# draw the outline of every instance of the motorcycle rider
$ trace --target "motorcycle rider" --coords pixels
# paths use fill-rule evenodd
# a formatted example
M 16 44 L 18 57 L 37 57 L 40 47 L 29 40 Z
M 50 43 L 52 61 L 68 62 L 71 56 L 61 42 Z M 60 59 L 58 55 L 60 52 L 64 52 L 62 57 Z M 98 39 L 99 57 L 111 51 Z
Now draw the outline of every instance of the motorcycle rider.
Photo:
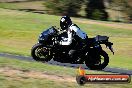
M 73 55 L 78 52 L 76 52 L 79 48 L 80 50 L 83 46 L 84 48 L 84 44 L 85 46 L 88 41 L 88 37 L 87 34 L 80 29 L 76 24 L 73 24 L 69 16 L 63 16 L 60 20 L 60 26 L 63 31 L 68 32 L 66 34 L 68 35 L 63 36 L 61 41 L 59 42 L 61 46 L 62 45 L 68 46 L 72 45 L 73 41 L 73 39 L 76 39 L 79 44 L 80 45 L 75 48 L 71 47 L 74 48 L 70 50 L 69 53 L 70 57 L 75 58 L 77 57 L 74 57 L 78 55 Z M 73 46 L 75 47 L 74 43 Z

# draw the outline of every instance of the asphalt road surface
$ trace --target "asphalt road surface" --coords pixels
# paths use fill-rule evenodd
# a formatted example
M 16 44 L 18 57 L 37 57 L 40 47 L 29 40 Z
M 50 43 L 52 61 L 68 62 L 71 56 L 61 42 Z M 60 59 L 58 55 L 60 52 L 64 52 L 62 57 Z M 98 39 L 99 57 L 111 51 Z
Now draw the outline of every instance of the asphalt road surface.
M 114 73 L 123 74 L 127 74 L 132 75 L 132 70 L 129 70 L 120 68 L 115 68 L 107 67 L 101 71 Z M 74 64 L 66 63 L 62 63 L 51 60 L 52 61 L 47 62 L 48 64 L 55 65 L 63 66 L 68 67 L 77 68 L 81 65 L 83 68 L 88 69 L 89 69 L 86 65 L 82 64 Z M 16 59 L 30 61 L 36 61 L 31 58 L 33 57 L 22 56 L 10 54 L 2 53 L 0 53 L 0 57 L 5 57 L 13 59 Z

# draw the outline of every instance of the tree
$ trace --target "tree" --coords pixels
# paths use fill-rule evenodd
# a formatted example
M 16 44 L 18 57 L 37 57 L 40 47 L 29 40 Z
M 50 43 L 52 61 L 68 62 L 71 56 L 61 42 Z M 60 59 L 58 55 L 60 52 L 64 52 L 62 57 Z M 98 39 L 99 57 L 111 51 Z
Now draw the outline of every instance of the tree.
M 87 18 L 95 19 L 100 20 L 107 20 L 108 18 L 108 14 L 105 10 L 104 0 L 88 0 L 87 4 L 86 5 L 86 14 Z
M 51 14 L 65 15 L 76 16 L 77 16 L 77 14 L 81 7 L 83 0 L 49 0 L 47 1 L 46 2 L 46 6 L 50 11 Z
M 117 11 L 119 11 L 125 14 L 125 18 L 127 18 L 124 20 L 132 21 L 132 0 L 111 0 L 110 5 L 112 10 L 113 9 Z

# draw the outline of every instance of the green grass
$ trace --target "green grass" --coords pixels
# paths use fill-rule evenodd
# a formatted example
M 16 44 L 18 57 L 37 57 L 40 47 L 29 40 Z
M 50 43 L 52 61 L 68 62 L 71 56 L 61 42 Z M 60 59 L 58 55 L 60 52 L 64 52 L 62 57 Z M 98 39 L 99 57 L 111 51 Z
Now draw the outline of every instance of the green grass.
M 79 86 L 76 82 L 65 82 L 61 81 L 53 80 L 46 78 L 41 78 L 25 77 L 23 73 L 18 73 L 13 75 L 9 75 L 1 73 L 0 74 L 0 82 L 1 88 L 46 88 L 44 87 L 53 88 L 85 88 L 89 88 L 87 87 L 94 88 L 111 88 L 111 87 L 114 88 L 130 88 L 132 87 L 132 83 L 128 84 L 87 84 L 83 86 Z M 47 74 L 60 76 L 67 77 L 75 77 L 77 73 L 77 69 L 70 68 L 66 67 L 54 66 L 47 64 L 35 62 L 31 62 L 18 60 L 14 59 L 0 57 L 0 69 L 6 67 L 15 69 L 23 71 L 33 71 L 45 73 Z M 109 73 L 97 71 L 93 71 L 89 70 L 85 72 L 88 74 L 111 74 Z
M 0 78 L 1 82 L 0 81 L 1 88 L 47 88 L 45 87 L 50 88 L 65 88 L 69 87 L 67 88 L 80 87 L 76 84 L 71 83 L 59 82 L 55 81 L 46 79 L 37 79 L 31 78 L 25 79 L 21 78 L 20 80 L 18 79 L 16 79 L 12 77 L 8 77 L 1 75 L 0 74 Z
M 6 3 L 0 3 L 0 8 L 2 8 L 9 9 L 7 8 L 14 9 L 18 7 L 14 4 Z
M 43 79 L 36 79 L 32 78 L 24 79 L 18 79 L 11 77 L 13 78 L 2 75 L 0 75 L 0 82 L 1 88 L 47 88 L 45 87 L 50 88 L 130 88 L 132 87 L 132 83 L 128 84 L 86 84 L 83 86 L 79 86 L 79 85 L 75 83 L 65 82 L 58 82 L 53 80 Z
M 11 9 L 18 9 L 16 10 L 24 9 L 28 9 L 41 10 L 45 10 L 44 3 L 46 1 L 30 1 L 28 2 L 15 2 L 11 3 L 5 2 L 0 2 L 0 8 Z
M 21 55 L 30 56 L 30 52 L 31 48 L 37 41 L 39 34 L 44 30 L 48 28 L 53 25 L 55 25 L 59 27 L 59 19 L 62 17 L 58 16 L 51 15 L 43 14 L 45 15 L 27 12 L 19 11 L 14 10 L 0 9 L 0 52 L 4 52 L 9 53 Z M 109 67 L 119 67 L 123 68 L 132 69 L 132 58 L 131 60 L 132 54 L 132 30 L 130 29 L 132 26 L 131 24 L 120 24 L 112 22 L 110 22 L 94 21 L 85 19 L 77 18 L 72 18 L 75 23 L 88 34 L 89 37 L 91 37 L 95 36 L 99 34 L 102 35 L 106 35 L 110 36 L 110 41 L 114 43 L 115 55 L 111 55 L 110 51 L 107 52 L 110 54 L 110 60 Z M 105 25 L 107 24 L 111 24 L 112 26 Z M 96 23 L 91 23 L 91 22 L 95 22 Z M 117 26 L 113 26 L 114 25 L 118 25 Z

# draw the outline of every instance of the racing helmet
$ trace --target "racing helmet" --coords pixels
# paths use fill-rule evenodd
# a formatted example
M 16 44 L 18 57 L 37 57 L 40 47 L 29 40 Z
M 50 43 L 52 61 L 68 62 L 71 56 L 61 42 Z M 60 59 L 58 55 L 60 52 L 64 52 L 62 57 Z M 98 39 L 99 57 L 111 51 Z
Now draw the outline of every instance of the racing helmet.
M 60 21 L 60 26 L 62 30 L 67 30 L 68 28 L 72 23 L 72 22 L 69 16 L 63 16 Z

